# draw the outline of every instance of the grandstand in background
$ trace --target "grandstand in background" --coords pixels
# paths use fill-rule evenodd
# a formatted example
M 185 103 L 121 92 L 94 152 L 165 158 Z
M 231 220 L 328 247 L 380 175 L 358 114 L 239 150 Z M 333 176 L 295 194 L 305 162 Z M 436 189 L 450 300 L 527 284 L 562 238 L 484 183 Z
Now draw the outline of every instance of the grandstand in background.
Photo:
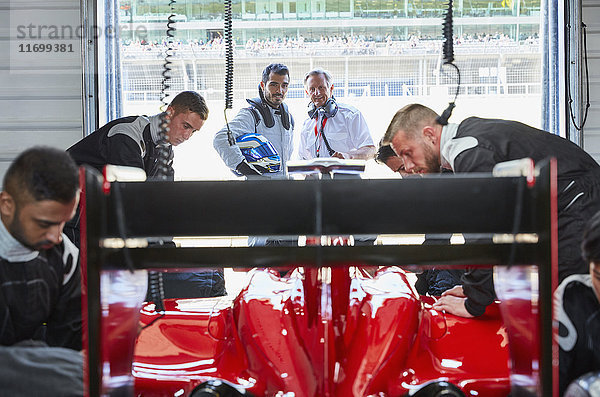
M 384 42 L 387 36 L 397 40 L 408 40 L 412 37 L 427 39 L 441 38 L 440 24 L 446 8 L 447 1 L 433 0 L 233 0 L 233 37 L 240 44 L 253 40 L 285 39 L 300 38 L 308 42 L 317 42 L 323 37 L 358 37 L 368 41 Z M 454 33 L 458 36 L 505 35 L 514 41 L 520 41 L 539 34 L 540 18 L 540 0 L 456 0 L 454 4 Z M 177 23 L 176 38 L 183 41 L 194 41 L 204 44 L 223 35 L 223 4 L 221 0 L 178 0 L 174 6 L 174 19 Z M 172 13 L 167 0 L 120 0 L 120 24 L 126 28 L 123 40 L 153 42 L 163 40 L 166 18 Z
M 234 76 L 234 102 L 230 117 L 247 104 L 244 99 L 255 97 L 263 68 L 271 62 L 284 63 L 290 68 L 291 80 L 286 102 L 296 122 L 296 136 L 306 116 L 307 98 L 302 84 L 304 74 L 314 67 L 328 68 L 334 78 L 334 94 L 338 100 L 361 108 L 375 142 L 379 141 L 392 116 L 400 107 L 413 102 L 423 103 L 441 112 L 454 96 L 457 78 L 452 69 L 442 67 L 441 50 L 441 23 L 447 1 L 427 0 L 233 0 Z M 221 0 L 177 0 L 175 7 L 175 40 L 169 44 L 165 38 L 166 20 L 170 12 L 167 0 L 120 0 L 120 85 L 122 92 L 123 115 L 156 113 L 161 104 L 162 72 L 167 48 L 172 47 L 172 67 L 169 94 L 175 94 L 183 90 L 197 90 L 207 99 L 211 113 L 201 132 L 193 137 L 188 144 L 176 148 L 175 165 L 176 179 L 235 179 L 212 147 L 212 137 L 225 123 L 223 112 L 225 65 Z M 474 115 L 518 120 L 539 127 L 541 91 L 540 0 L 454 0 L 455 62 L 461 71 L 461 88 L 452 122 Z M 386 167 L 368 161 L 366 177 L 394 177 Z
M 292 80 L 288 98 L 303 98 L 305 94 L 301 82 L 304 73 L 317 66 L 330 70 L 335 78 L 335 95 L 339 98 L 362 97 L 386 97 L 439 95 L 445 86 L 452 95 L 456 80 L 455 74 L 445 74 L 441 66 L 441 20 L 445 12 L 446 1 L 430 0 L 233 0 L 233 29 L 235 44 L 235 98 L 255 96 L 257 81 L 264 66 L 271 62 L 282 62 L 290 67 Z M 540 0 L 459 0 L 454 2 L 454 25 L 456 62 L 461 70 L 461 95 L 538 95 L 541 91 L 541 58 L 538 41 L 540 22 Z M 223 3 L 219 0 L 178 0 L 174 6 L 176 25 L 171 86 L 172 93 L 187 89 L 200 91 L 209 100 L 223 99 L 224 52 L 223 33 Z M 130 102 L 156 101 L 160 94 L 162 64 L 167 46 L 165 38 L 166 20 L 171 11 L 166 0 L 120 0 L 120 24 L 128 27 L 121 30 L 121 51 L 123 100 Z
M 368 56 L 339 55 L 304 54 L 300 55 L 284 51 L 268 58 L 287 65 L 291 72 L 291 82 L 287 98 L 305 98 L 305 93 L 302 82 L 304 74 L 314 67 L 321 67 L 330 71 L 334 77 L 336 98 L 369 97 L 425 96 L 441 93 L 440 87 L 445 88 L 449 96 L 455 92 L 456 75 L 450 71 L 447 75 L 441 67 L 441 59 L 439 54 L 404 53 L 400 55 L 388 55 L 376 52 Z M 529 48 L 496 48 L 495 52 L 475 51 L 464 54 L 457 53 L 455 62 L 461 71 L 461 96 L 485 95 L 520 96 L 539 95 L 541 91 L 541 57 L 535 45 Z M 209 100 L 222 100 L 224 96 L 224 61 L 219 57 L 204 57 L 182 56 L 174 59 L 172 67 L 171 92 L 176 93 L 182 90 L 196 90 Z M 147 101 L 156 101 L 160 99 L 162 62 L 161 57 L 150 59 L 136 56 L 122 58 L 123 98 L 126 102 Z M 237 56 L 235 62 L 234 95 L 238 99 L 256 96 L 256 89 L 263 68 L 270 61 L 263 58 Z

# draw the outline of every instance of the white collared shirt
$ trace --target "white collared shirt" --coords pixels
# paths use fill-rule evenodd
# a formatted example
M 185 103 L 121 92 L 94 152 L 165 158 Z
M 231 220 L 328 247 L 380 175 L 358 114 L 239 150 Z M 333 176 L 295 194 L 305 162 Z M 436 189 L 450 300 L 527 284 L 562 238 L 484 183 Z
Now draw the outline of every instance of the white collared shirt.
M 365 146 L 370 146 L 374 145 L 368 126 L 362 114 L 353 106 L 337 103 L 338 110 L 334 117 L 326 119 L 324 125 L 323 132 L 332 150 L 339 153 L 346 155 L 350 152 Z M 312 159 L 317 157 L 330 157 L 327 147 L 320 133 L 321 126 L 323 123 L 323 115 L 321 111 L 317 118 L 307 118 L 304 122 L 301 132 L 298 153 L 299 159 Z

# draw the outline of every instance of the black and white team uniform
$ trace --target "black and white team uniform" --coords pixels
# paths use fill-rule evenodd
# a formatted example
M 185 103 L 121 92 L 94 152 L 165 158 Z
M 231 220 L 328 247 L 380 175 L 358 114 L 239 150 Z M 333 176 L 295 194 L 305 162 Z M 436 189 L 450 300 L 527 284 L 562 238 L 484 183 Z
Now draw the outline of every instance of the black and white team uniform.
M 515 121 L 469 117 L 459 124 L 450 124 L 443 127 L 440 144 L 442 167 L 450 169 L 456 173 L 469 172 L 491 172 L 497 163 L 529 157 L 536 163 L 551 157 L 557 158 L 558 176 L 558 253 L 559 279 L 564 280 L 568 275 L 588 273 L 588 266 L 581 257 L 580 244 L 585 223 L 600 209 L 600 167 L 592 157 L 577 145 L 563 138 Z M 468 311 L 474 315 L 480 315 L 495 298 L 493 290 L 492 273 L 490 269 L 477 269 L 466 273 L 463 277 L 463 287 L 468 298 L 465 304 Z
M 121 118 L 112 121 L 76 143 L 67 150 L 78 165 L 87 164 L 102 172 L 103 167 L 108 164 L 136 167 L 144 170 L 148 178 L 156 177 L 158 171 L 157 164 L 157 157 L 159 146 L 160 114 L 152 116 L 133 116 Z M 172 166 L 173 150 L 171 144 L 165 144 L 169 154 L 169 170 L 168 177 L 172 181 L 174 173 Z
M 600 303 L 593 290 L 591 275 L 572 275 L 565 279 L 559 286 L 555 292 L 555 308 L 559 324 L 558 340 L 559 344 L 559 371 L 560 395 L 562 395 L 568 385 L 578 377 L 592 371 L 600 371 Z
M 81 295 L 81 278 L 79 264 L 79 250 L 63 233 L 63 242 L 48 250 L 34 251 L 22 245 L 11 235 L 0 220 L 0 363 L 0 389 L 3 395 L 50 395 L 83 396 L 83 357 L 80 351 L 82 347 Z
M 107 164 L 135 167 L 143 169 L 146 173 L 148 179 L 153 179 L 158 173 L 159 134 L 161 119 L 161 114 L 151 116 L 133 116 L 116 119 L 95 131 L 72 146 L 67 150 L 78 165 L 86 164 L 93 167 L 102 172 L 103 167 Z M 170 273 L 164 273 L 163 276 L 166 298 L 179 298 L 220 296 L 225 294 L 225 286 L 222 268 L 214 271 Z M 65 233 L 79 245 L 79 238 L 78 213 L 73 221 L 65 226 Z M 165 144 L 168 154 L 168 165 L 167 180 L 174 180 L 173 157 L 173 149 L 170 143 Z
M 0 224 L 0 345 L 10 346 L 25 340 L 42 339 L 51 346 L 61 346 L 77 350 L 81 350 L 81 281 L 78 260 L 79 252 L 76 246 L 63 235 L 63 242 L 50 249 L 41 251 L 33 251 L 22 245 L 10 235 L 1 221 Z

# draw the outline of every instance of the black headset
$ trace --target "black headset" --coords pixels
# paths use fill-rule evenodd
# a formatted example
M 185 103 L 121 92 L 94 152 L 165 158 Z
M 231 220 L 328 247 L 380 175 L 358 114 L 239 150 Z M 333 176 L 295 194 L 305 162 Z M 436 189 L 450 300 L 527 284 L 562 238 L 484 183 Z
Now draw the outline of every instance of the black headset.
M 441 115 L 436 118 L 436 122 L 441 125 L 444 126 L 448 124 L 448 121 L 451 115 L 453 110 L 456 106 L 454 102 L 450 102 L 447 108 L 445 109 Z
M 267 128 L 272 128 L 275 123 L 273 116 L 269 110 L 270 106 L 265 98 L 263 90 L 260 84 L 258 86 L 259 98 L 247 99 L 245 100 L 251 105 L 251 109 L 256 109 L 262 117 L 264 123 Z M 281 119 L 284 129 L 289 130 L 291 125 L 290 120 L 291 116 L 285 103 L 281 103 L 277 109 L 281 115 Z M 255 129 L 259 122 L 258 113 L 252 112 L 255 119 Z
M 323 112 L 323 113 L 327 118 L 331 118 L 335 116 L 338 110 L 338 106 L 333 96 L 326 101 L 324 105 L 320 107 L 316 107 L 313 102 L 310 102 L 308 106 L 309 107 L 308 114 L 309 118 L 313 118 L 317 117 L 319 112 Z

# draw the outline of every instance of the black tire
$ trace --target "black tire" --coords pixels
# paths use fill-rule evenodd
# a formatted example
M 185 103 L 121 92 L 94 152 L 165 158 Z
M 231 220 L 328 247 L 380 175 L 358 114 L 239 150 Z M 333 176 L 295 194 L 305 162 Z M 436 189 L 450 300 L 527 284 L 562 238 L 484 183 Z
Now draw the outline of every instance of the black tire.
M 443 381 L 434 381 L 424 385 L 424 386 L 419 389 L 415 391 L 411 391 L 407 396 L 414 397 L 465 397 L 464 393 L 455 385 L 451 383 Z
M 196 387 L 188 397 L 253 397 L 251 394 L 241 387 L 233 385 L 225 381 L 215 379 L 203 383 Z

